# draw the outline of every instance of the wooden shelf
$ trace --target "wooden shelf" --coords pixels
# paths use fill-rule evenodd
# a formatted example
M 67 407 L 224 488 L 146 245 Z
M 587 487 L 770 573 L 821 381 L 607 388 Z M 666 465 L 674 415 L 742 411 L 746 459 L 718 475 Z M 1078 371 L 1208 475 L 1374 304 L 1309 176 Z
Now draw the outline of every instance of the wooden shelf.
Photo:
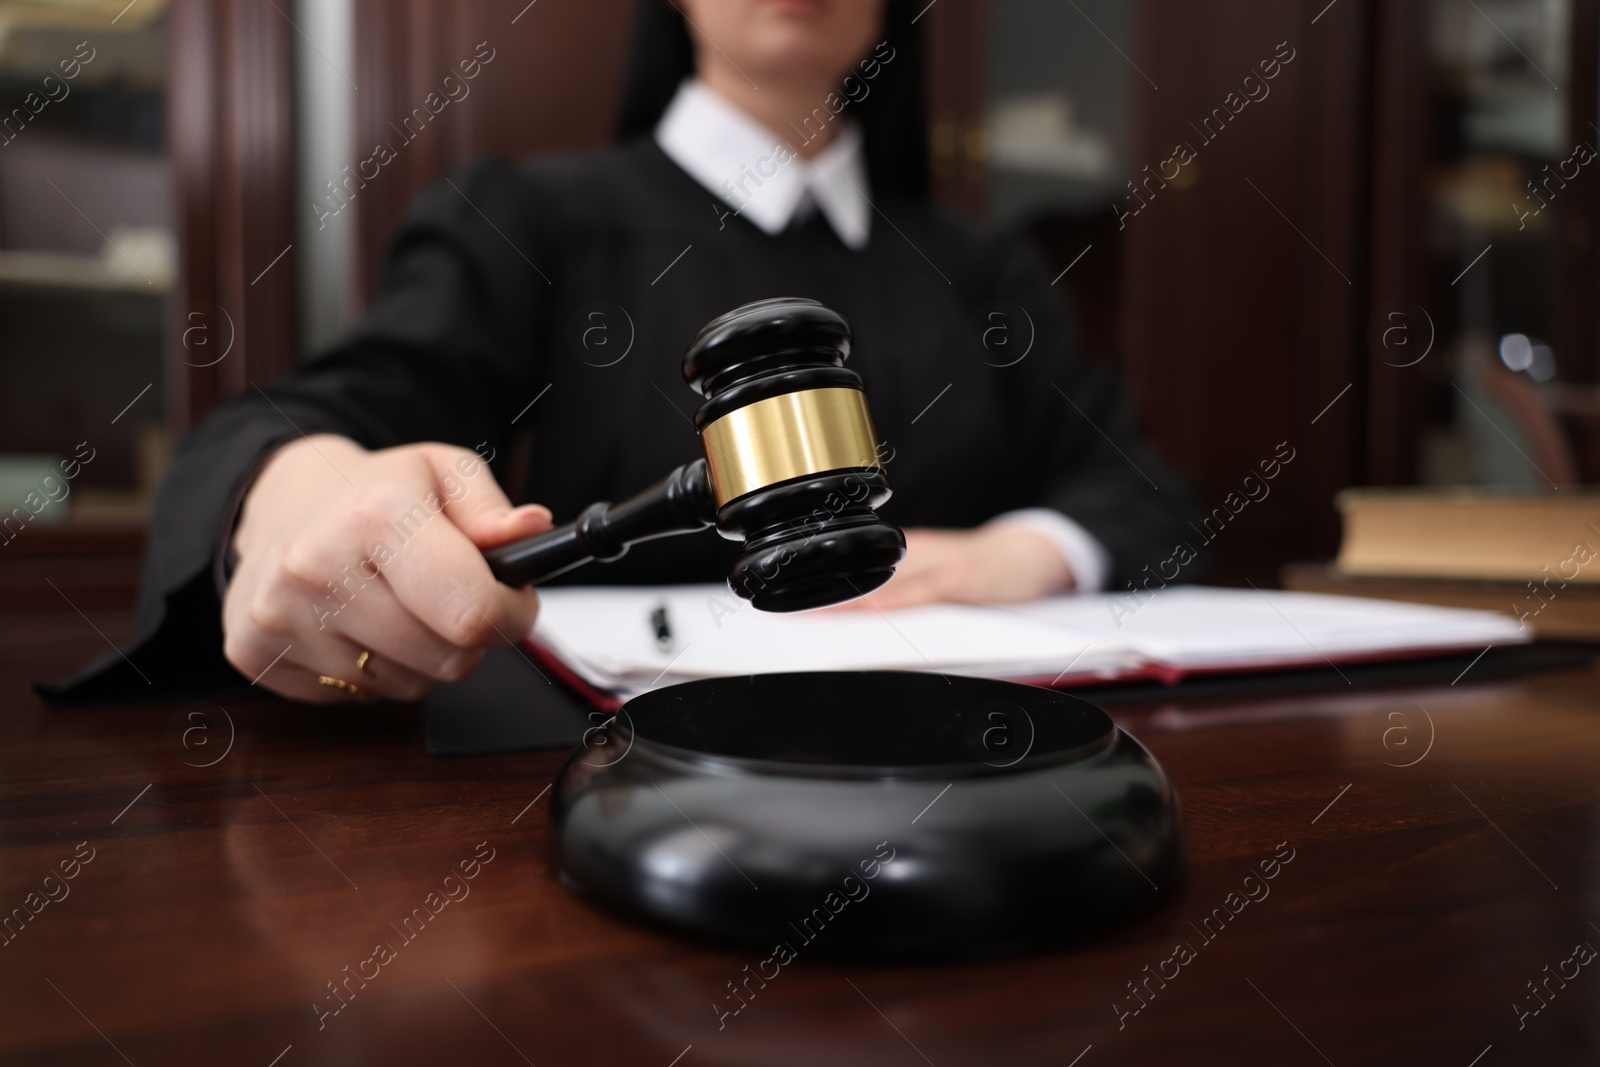
M 0 599 L 9 614 L 65 610 L 69 604 L 79 609 L 132 607 L 136 598 L 147 534 L 144 524 L 111 521 L 99 522 L 71 518 L 64 522 L 46 525 L 30 524 L 8 541 L 0 539 Z
M 173 288 L 170 275 L 146 272 L 147 277 L 108 268 L 99 257 L 64 253 L 10 250 L 0 250 L 0 289 L 20 289 L 34 291 L 76 292 L 88 294 L 114 293 L 162 298 Z

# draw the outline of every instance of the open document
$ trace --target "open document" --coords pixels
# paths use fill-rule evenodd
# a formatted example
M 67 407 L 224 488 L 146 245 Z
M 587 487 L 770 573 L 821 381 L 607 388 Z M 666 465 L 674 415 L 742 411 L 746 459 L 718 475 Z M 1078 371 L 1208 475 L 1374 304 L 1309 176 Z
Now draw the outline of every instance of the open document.
M 568 587 L 540 591 L 543 606 L 527 647 L 600 700 L 620 700 L 660 686 L 704 677 L 813 670 L 899 669 L 943 672 L 1061 686 L 1149 677 L 1170 681 L 1206 672 L 1281 669 L 1448 653 L 1525 642 L 1532 636 L 1514 620 L 1496 613 L 1330 595 L 1195 587 L 1167 589 L 1136 599 L 1127 594 L 1061 596 L 1024 604 L 979 606 L 942 605 L 887 611 L 866 606 L 791 614 L 760 613 L 721 584 L 656 587 Z

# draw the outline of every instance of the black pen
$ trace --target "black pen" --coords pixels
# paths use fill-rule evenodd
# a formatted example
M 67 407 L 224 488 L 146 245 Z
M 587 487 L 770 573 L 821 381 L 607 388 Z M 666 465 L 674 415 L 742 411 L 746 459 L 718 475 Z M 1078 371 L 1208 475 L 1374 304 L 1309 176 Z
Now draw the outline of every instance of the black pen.
M 650 617 L 650 624 L 654 630 L 658 649 L 663 652 L 671 652 L 673 645 L 673 637 L 669 622 L 667 607 L 663 604 L 655 608 Z

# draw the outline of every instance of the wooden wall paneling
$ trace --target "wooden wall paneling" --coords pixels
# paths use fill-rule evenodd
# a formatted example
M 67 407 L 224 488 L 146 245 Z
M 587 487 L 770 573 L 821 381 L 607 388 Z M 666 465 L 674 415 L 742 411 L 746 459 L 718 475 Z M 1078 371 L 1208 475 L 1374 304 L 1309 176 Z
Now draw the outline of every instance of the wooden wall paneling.
M 1596 296 L 1600 286 L 1600 177 L 1596 177 L 1597 166 L 1591 164 L 1572 182 L 1573 190 L 1557 202 L 1559 241 L 1554 299 L 1555 335 L 1552 341 L 1563 381 L 1592 383 L 1600 381 L 1600 318 L 1596 311 Z M 1580 143 L 1600 149 L 1600 3 L 1595 0 L 1573 0 L 1572 9 L 1566 143 L 1568 151 Z
M 1291 399 L 1294 413 L 1290 441 L 1306 440 L 1302 468 L 1289 485 L 1299 515 L 1268 550 L 1280 560 L 1328 558 L 1337 552 L 1342 531 L 1333 498 L 1340 489 L 1366 482 L 1366 404 L 1369 387 L 1368 331 L 1370 278 L 1372 133 L 1372 34 L 1375 3 L 1348 2 L 1332 7 L 1310 0 L 1299 7 L 1299 38 L 1306 42 L 1301 55 L 1309 83 L 1308 111 L 1298 128 L 1294 149 L 1303 214 L 1316 228 L 1301 226 L 1318 250 L 1302 240 L 1300 304 L 1295 350 L 1300 360 Z M 1325 271 L 1324 254 L 1346 277 L 1347 285 Z M 1274 563 L 1269 574 L 1275 580 L 1280 566 Z
M 1366 289 L 1364 153 L 1368 4 L 1344 0 L 1311 25 L 1325 3 L 1270 0 L 1219 0 L 1203 5 L 1140 4 L 1136 61 L 1160 89 L 1143 95 L 1135 143 L 1139 196 L 1129 195 L 1123 216 L 1126 372 L 1149 435 L 1192 481 L 1207 508 L 1220 504 L 1285 443 L 1296 459 L 1273 481 L 1268 499 L 1244 506 L 1212 539 L 1219 579 L 1271 581 L 1282 560 L 1331 554 L 1339 531 L 1330 496 L 1355 477 L 1352 443 L 1366 389 L 1360 353 Z M 1294 49 L 1262 100 L 1247 104 L 1225 124 L 1204 120 L 1280 49 Z M 1162 183 L 1157 172 L 1181 142 L 1196 153 L 1179 179 Z
M 354 200 L 357 226 L 354 288 L 358 303 L 365 301 L 375 286 L 388 245 L 414 197 L 445 174 L 480 155 L 493 153 L 518 158 L 542 152 L 585 149 L 605 143 L 613 136 L 624 74 L 633 3 L 629 0 L 489 0 L 356 0 L 354 160 L 366 160 L 380 143 L 391 147 L 397 158 L 357 190 Z M 442 95 L 445 75 L 460 76 L 460 62 L 473 58 L 480 45 L 493 57 L 468 85 L 469 93 L 422 122 L 405 122 L 433 91 Z
M 166 361 L 169 421 L 180 432 L 218 401 L 280 374 L 295 362 L 295 256 L 293 245 L 292 24 L 271 0 L 173 0 L 169 18 L 169 152 L 173 163 L 180 265 L 177 294 L 171 302 Z
M 945 0 L 926 9 L 918 22 L 924 34 L 926 95 L 928 114 L 933 199 L 971 220 L 981 220 L 987 212 L 985 123 L 990 95 L 988 77 L 988 6 L 986 0 Z
M 1368 336 L 1368 375 L 1365 483 L 1375 485 L 1407 485 L 1417 479 L 1418 432 L 1425 420 L 1430 380 L 1421 365 L 1406 366 L 1432 335 L 1434 346 L 1427 357 L 1437 361 L 1449 358 L 1436 332 L 1444 327 L 1441 308 L 1426 308 L 1430 285 L 1426 229 L 1431 208 L 1428 185 L 1432 157 L 1433 103 L 1427 74 L 1430 9 L 1427 4 L 1379 4 L 1375 11 L 1371 247 Z
M 217 370 L 195 370 L 187 364 L 209 360 L 190 354 L 190 349 L 216 343 L 217 296 L 216 275 L 218 259 L 214 230 L 217 200 L 217 130 L 220 107 L 217 93 L 219 78 L 214 51 L 223 11 L 205 0 L 174 0 L 169 18 L 168 144 L 173 172 L 179 263 L 177 297 L 170 302 L 166 363 L 167 416 L 175 432 L 216 399 L 221 387 Z M 203 338 L 188 331 L 196 324 L 209 334 Z
M 224 70 L 229 76 L 229 124 L 233 133 L 226 158 L 226 219 L 233 242 L 227 246 L 231 256 L 224 295 L 243 310 L 238 330 L 253 343 L 243 352 L 246 358 L 228 368 L 227 393 L 242 392 L 250 382 L 273 378 L 293 365 L 296 356 L 294 223 L 295 187 L 293 120 L 293 28 L 275 0 L 233 0 L 233 36 L 224 49 Z
M 453 103 L 436 118 L 426 111 L 425 97 L 440 85 L 426 86 L 429 80 L 442 84 L 446 54 L 456 50 L 460 17 L 433 0 L 415 0 L 370 4 L 358 1 L 355 6 L 355 68 L 353 76 L 360 88 L 354 95 L 354 141 L 350 153 L 357 179 L 337 175 L 334 190 L 322 189 L 325 196 L 347 201 L 356 218 L 355 290 L 357 302 L 365 302 L 391 237 L 414 196 L 448 168 L 446 132 L 462 123 L 464 109 Z M 395 154 L 371 182 L 360 179 L 376 165 L 365 161 L 383 158 L 379 149 Z M 483 73 L 470 83 L 475 93 L 482 90 Z M 418 108 L 427 119 L 421 122 L 412 115 Z M 464 103 L 469 109 L 475 98 L 469 95 Z

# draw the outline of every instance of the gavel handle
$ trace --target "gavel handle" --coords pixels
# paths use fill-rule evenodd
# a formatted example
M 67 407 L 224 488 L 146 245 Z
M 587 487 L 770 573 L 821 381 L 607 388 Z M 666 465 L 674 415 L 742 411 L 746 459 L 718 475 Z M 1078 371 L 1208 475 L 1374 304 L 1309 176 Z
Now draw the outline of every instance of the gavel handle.
M 630 545 L 648 539 L 704 529 L 715 522 L 717 505 L 704 458 L 680 467 L 654 485 L 620 504 L 596 503 L 585 509 L 576 521 L 519 541 L 487 550 L 484 555 L 496 580 L 517 588 L 546 580 L 592 560 L 607 562 L 623 557 Z

